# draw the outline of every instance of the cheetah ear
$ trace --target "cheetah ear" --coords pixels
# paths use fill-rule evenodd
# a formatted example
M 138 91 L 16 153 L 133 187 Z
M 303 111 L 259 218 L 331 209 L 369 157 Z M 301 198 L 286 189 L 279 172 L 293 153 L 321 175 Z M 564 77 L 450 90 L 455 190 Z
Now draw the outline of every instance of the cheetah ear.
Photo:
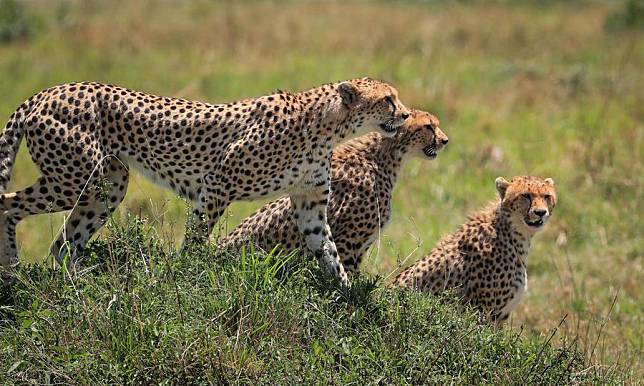
M 495 184 L 498 192 L 501 199 L 504 199 L 505 194 L 507 189 L 509 185 L 508 181 L 502 177 L 497 177 L 495 181 Z
M 545 183 L 550 185 L 553 186 L 555 185 L 555 183 L 553 179 L 551 178 L 546 178 L 544 181 Z
M 357 103 L 359 96 L 359 90 L 350 82 L 346 81 L 338 84 L 338 91 L 341 97 L 344 104 L 349 108 L 354 107 Z

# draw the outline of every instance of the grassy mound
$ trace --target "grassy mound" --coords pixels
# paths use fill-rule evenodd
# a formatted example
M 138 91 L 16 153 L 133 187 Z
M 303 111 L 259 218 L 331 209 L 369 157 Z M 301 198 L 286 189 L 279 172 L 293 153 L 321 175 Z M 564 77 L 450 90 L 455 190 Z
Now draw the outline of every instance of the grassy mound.
M 445 303 L 420 294 L 384 288 L 378 280 L 365 276 L 354 278 L 352 291 L 346 294 L 327 286 L 314 265 L 295 256 L 242 252 L 238 258 L 222 258 L 205 249 L 183 254 L 170 253 L 160 239 L 139 220 L 111 225 L 111 235 L 92 244 L 87 256 L 89 270 L 70 279 L 63 271 L 37 266 L 21 267 L 18 283 L 10 290 L 3 289 L 0 313 L 0 381 L 4 384 L 32 383 L 99 384 L 404 384 L 451 383 L 533 384 L 616 383 L 614 375 L 586 369 L 581 355 L 571 347 L 555 348 L 537 339 L 527 340 L 514 333 L 497 331 L 477 325 L 471 312 L 457 312 Z
M 84 80 L 105 82 L 151 93 L 219 103 L 264 95 L 276 89 L 304 90 L 322 83 L 367 75 L 394 83 L 406 105 L 436 113 L 451 143 L 436 161 L 412 160 L 401 172 L 392 203 L 394 215 L 363 263 L 366 273 L 386 275 L 402 261 L 409 263 L 425 255 L 442 235 L 453 231 L 471 213 L 495 198 L 494 178 L 528 174 L 555 178 L 560 201 L 547 227 L 533 240 L 528 266 L 530 291 L 511 319 L 513 324 L 524 326 L 523 334 L 548 338 L 551 330 L 567 315 L 551 342 L 556 346 L 563 340 L 577 343 L 588 363 L 614 367 L 638 384 L 644 377 L 644 220 L 644 123 L 644 41 L 641 37 L 642 1 L 420 1 L 158 1 L 81 1 L 59 0 L 0 0 L 0 124 L 4 124 L 15 108 L 36 91 L 61 83 Z M 120 214 L 135 213 L 152 220 L 164 240 L 182 242 L 186 210 L 184 201 L 134 172 Z M 64 220 L 62 214 L 29 217 L 17 227 L 22 263 L 41 263 Z M 40 175 L 24 145 L 18 155 L 9 192 L 30 186 Z M 233 203 L 220 223 L 222 231 L 230 230 L 265 201 Z M 3 25 L 13 32 L 2 42 Z

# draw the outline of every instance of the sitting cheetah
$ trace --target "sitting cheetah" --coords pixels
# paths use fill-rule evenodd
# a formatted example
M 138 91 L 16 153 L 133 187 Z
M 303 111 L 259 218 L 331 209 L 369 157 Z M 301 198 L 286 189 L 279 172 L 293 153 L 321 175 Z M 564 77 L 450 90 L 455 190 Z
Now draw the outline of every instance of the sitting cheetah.
M 495 182 L 501 201 L 474 215 L 454 233 L 444 236 L 427 256 L 401 272 L 394 281 L 395 285 L 414 288 L 419 290 L 438 294 L 447 289 L 454 289 L 464 302 L 472 304 L 481 312 L 481 317 L 500 326 L 517 306 L 527 288 L 527 258 L 532 238 L 547 222 L 556 203 L 556 196 L 554 182 L 551 178 L 542 179 L 530 176 L 514 177 L 510 182 L 499 176 Z
M 409 110 L 400 102 L 395 88 L 383 82 L 365 78 L 323 85 L 300 93 L 279 92 L 275 94 L 218 105 L 151 95 L 115 86 L 95 83 L 64 84 L 47 89 L 31 97 L 12 114 L 0 139 L 0 193 L 5 191 L 22 137 L 26 136 L 28 149 L 42 175 L 35 184 L 21 191 L 0 194 L 0 264 L 5 282 L 11 277 L 9 267 L 17 263 L 15 232 L 16 224 L 27 215 L 72 210 L 64 230 L 52 246 L 51 252 L 60 262 L 70 246 L 73 256 L 103 224 L 108 216 L 120 203 L 125 195 L 130 167 L 136 167 L 145 175 L 195 204 L 185 243 L 203 242 L 229 203 L 236 200 L 249 200 L 287 192 L 293 201 L 298 229 L 306 235 L 306 244 L 324 267 L 346 286 L 348 282 L 327 224 L 326 208 L 329 191 L 330 159 L 335 144 L 370 131 L 379 130 L 385 135 L 393 135 L 409 115 Z
M 447 144 L 448 139 L 438 126 L 438 119 L 429 113 L 415 110 L 396 136 L 386 138 L 376 133 L 371 133 L 340 146 L 334 151 L 332 161 L 331 196 L 328 208 L 329 224 L 345 270 L 358 271 L 363 255 L 378 235 L 378 231 L 389 221 L 391 214 L 391 199 L 396 179 L 404 161 L 414 155 L 426 159 L 434 159 L 439 151 Z M 292 219 L 292 205 L 289 197 L 284 197 L 266 205 L 245 220 L 226 237 L 222 240 L 221 247 L 228 249 L 236 249 L 250 240 L 262 249 L 269 250 L 280 244 L 286 251 L 304 248 L 306 244 Z

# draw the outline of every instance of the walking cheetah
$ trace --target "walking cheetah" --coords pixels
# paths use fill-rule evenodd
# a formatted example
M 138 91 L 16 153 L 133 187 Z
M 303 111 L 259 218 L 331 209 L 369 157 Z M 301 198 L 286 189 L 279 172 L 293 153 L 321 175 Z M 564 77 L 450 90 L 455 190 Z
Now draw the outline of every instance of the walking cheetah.
M 413 110 L 410 118 L 394 137 L 384 137 L 376 133 L 371 133 L 343 144 L 334 151 L 331 163 L 331 196 L 328 208 L 329 224 L 345 270 L 358 271 L 364 254 L 376 238 L 379 230 L 387 224 L 391 216 L 391 198 L 398 174 L 404 162 L 413 156 L 432 160 L 448 142 L 448 137 L 440 130 L 438 119 L 429 113 Z M 289 197 L 283 197 L 266 205 L 246 219 L 222 240 L 221 246 L 226 249 L 236 249 L 250 240 L 264 250 L 270 250 L 279 245 L 287 251 L 304 248 L 306 244 L 292 217 L 293 208 Z
M 550 178 L 542 179 L 530 176 L 514 177 L 510 182 L 499 176 L 495 182 L 501 201 L 471 216 L 468 221 L 459 228 L 455 233 L 444 236 L 427 256 L 401 272 L 394 281 L 395 285 L 412 288 L 437 294 L 449 289 L 454 289 L 464 302 L 472 304 L 481 312 L 481 317 L 500 326 L 517 306 L 527 288 L 527 258 L 532 238 L 545 224 L 551 215 L 556 202 L 555 182 Z
M 55 86 L 32 96 L 12 114 L 0 139 L 0 219 L 0 266 L 5 282 L 10 281 L 11 267 L 17 263 L 15 225 L 27 215 L 72 210 L 64 230 L 52 246 L 51 252 L 60 262 L 69 248 L 73 257 L 103 224 L 108 216 L 120 203 L 125 195 L 130 167 L 135 167 L 154 181 L 195 203 L 185 244 L 204 241 L 229 203 L 236 200 L 249 200 L 281 193 L 288 193 L 293 201 L 298 229 L 306 235 L 306 244 L 324 267 L 345 286 L 349 284 L 327 224 L 326 209 L 329 191 L 330 159 L 335 144 L 369 131 L 379 130 L 385 135 L 393 135 L 409 115 L 409 110 L 399 101 L 397 89 L 386 83 L 366 78 L 323 85 L 300 93 L 279 92 L 271 95 L 224 104 L 214 104 L 155 96 L 115 86 L 96 83 L 78 83 Z M 24 135 L 32 158 L 42 175 L 34 185 L 18 192 L 4 193 L 20 142 Z M 99 189 L 99 181 L 107 181 L 109 186 L 104 200 Z

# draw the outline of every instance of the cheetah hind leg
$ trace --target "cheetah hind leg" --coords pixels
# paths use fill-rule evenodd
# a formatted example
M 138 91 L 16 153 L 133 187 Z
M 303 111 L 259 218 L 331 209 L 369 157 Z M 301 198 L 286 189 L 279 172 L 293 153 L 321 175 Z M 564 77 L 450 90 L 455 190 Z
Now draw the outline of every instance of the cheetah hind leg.
M 98 231 L 121 203 L 126 194 L 129 178 L 129 172 L 126 166 L 116 159 L 111 159 L 109 167 L 105 170 L 107 174 L 89 189 L 86 200 L 80 200 L 70 213 L 61 232 L 50 248 L 50 254 L 55 257 L 58 263 L 63 265 L 65 256 L 68 256 L 68 268 L 74 269 L 78 256 L 94 233 Z
M 0 275 L 4 284 L 9 285 L 16 279 L 14 270 L 18 263 L 16 236 L 16 226 L 21 220 L 30 215 L 52 213 L 71 209 L 80 193 L 80 188 L 77 193 L 62 184 L 45 177 L 41 177 L 32 186 L 16 192 L 0 194 Z M 57 190 L 66 194 L 55 194 Z
M 15 236 L 15 230 L 16 222 L 12 219 L 7 218 L 7 213 L 3 210 L 0 214 L 0 278 L 4 285 L 11 285 L 15 280 L 14 272 L 13 271 L 18 265 L 17 251 Z

